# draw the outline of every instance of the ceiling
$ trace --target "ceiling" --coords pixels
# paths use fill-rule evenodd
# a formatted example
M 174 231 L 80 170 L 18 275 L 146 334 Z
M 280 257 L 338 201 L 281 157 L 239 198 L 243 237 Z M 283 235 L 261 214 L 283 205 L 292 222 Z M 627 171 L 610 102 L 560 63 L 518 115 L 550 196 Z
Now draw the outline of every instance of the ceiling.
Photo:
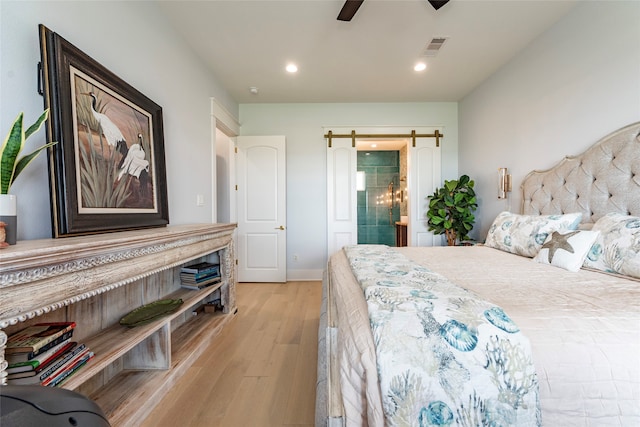
M 459 101 L 575 6 L 577 0 L 452 0 L 437 11 L 425 0 L 365 0 L 351 22 L 343 22 L 336 19 L 344 2 L 340 0 L 209 0 L 205 1 L 162 1 L 157 3 L 174 28 L 202 59 L 238 103 L 379 102 L 414 102 Z M 434 37 L 447 37 L 446 41 L 435 57 L 423 57 L 427 45 Z M 294 74 L 287 73 L 284 68 L 288 62 L 297 63 L 299 70 Z M 427 63 L 426 71 L 417 72 L 412 69 L 418 60 Z M 250 92 L 251 86 L 257 88 L 257 95 Z

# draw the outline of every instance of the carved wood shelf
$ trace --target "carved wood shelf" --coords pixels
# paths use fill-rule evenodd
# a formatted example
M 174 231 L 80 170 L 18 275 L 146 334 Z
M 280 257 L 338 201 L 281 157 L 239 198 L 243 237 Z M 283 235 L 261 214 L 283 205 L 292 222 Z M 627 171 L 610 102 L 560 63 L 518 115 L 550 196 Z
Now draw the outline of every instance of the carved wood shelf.
M 59 239 L 20 241 L 15 245 L 0 251 L 0 384 L 6 383 L 6 362 L 3 355 L 6 336 L 30 324 L 45 321 L 74 320 L 77 324 L 72 340 L 85 343 L 96 355 L 90 362 L 63 384 L 64 388 L 73 389 L 89 396 L 101 406 L 114 425 L 138 425 L 161 399 L 168 388 L 193 363 L 236 312 L 233 233 L 236 224 L 195 224 Z M 180 288 L 179 267 L 194 260 L 220 261 L 222 278 L 220 285 L 197 291 Z M 122 316 L 137 307 L 164 298 L 180 298 L 185 302 L 178 310 L 152 323 L 134 328 L 122 327 L 118 322 Z M 202 304 L 219 297 L 223 306 L 223 312 L 191 314 Z

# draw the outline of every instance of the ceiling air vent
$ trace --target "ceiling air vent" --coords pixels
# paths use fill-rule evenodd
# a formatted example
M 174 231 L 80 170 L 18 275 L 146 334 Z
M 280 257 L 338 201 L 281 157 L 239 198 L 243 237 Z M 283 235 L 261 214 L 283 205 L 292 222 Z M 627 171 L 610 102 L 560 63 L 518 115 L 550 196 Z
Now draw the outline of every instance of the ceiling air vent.
M 436 56 L 439 50 L 440 50 L 447 39 L 447 37 L 434 37 L 426 46 L 423 52 L 423 56 L 431 57 Z

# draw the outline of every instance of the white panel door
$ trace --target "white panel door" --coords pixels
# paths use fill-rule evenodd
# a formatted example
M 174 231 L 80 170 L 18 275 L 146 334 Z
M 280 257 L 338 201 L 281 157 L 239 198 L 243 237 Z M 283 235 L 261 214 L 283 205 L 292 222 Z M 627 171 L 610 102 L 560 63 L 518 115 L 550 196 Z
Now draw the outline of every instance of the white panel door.
M 352 145 L 351 139 L 334 139 L 331 147 L 327 147 L 327 170 L 328 222 L 328 257 L 346 245 L 357 244 L 357 195 L 356 188 L 357 150 Z
M 239 282 L 286 282 L 286 225 L 285 136 L 238 136 L 237 141 L 238 152 L 237 159 L 238 210 L 237 269 Z
M 428 199 L 441 184 L 441 148 L 436 146 L 435 138 L 417 138 L 415 148 L 410 142 L 408 152 L 408 174 L 409 209 L 408 246 L 442 246 L 442 236 L 434 234 L 428 230 L 427 215 L 429 201 Z

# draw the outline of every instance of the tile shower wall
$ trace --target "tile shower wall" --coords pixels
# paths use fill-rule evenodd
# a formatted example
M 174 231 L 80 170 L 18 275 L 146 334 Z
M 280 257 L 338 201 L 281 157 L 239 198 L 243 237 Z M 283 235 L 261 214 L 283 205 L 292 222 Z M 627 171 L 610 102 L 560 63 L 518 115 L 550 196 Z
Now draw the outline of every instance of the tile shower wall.
M 358 191 L 357 213 L 358 219 L 358 244 L 384 244 L 395 247 L 395 222 L 400 220 L 400 208 L 396 202 L 393 206 L 390 219 L 389 205 L 377 205 L 377 197 L 387 193 L 389 183 L 393 182 L 395 192 L 399 187 L 399 151 L 358 151 L 357 156 L 357 170 L 365 172 L 366 182 L 364 191 Z

